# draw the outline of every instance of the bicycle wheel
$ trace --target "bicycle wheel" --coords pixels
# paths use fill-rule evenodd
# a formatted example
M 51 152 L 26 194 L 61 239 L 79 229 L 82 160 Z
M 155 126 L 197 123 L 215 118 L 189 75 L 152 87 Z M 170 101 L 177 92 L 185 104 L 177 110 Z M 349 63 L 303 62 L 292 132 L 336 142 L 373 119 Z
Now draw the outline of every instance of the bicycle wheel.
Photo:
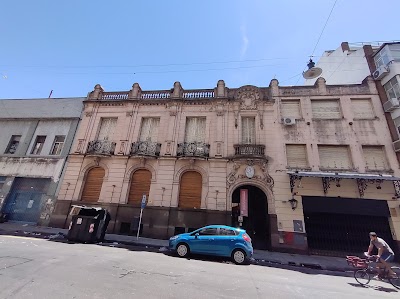
M 367 270 L 359 269 L 361 270 L 356 270 L 354 273 L 354 277 L 357 282 L 361 285 L 367 285 L 370 281 L 370 275 L 371 274 L 367 273 Z
M 400 268 L 396 267 L 392 267 L 392 269 L 397 275 L 397 277 L 395 278 L 389 278 L 388 280 L 395 288 L 400 289 Z

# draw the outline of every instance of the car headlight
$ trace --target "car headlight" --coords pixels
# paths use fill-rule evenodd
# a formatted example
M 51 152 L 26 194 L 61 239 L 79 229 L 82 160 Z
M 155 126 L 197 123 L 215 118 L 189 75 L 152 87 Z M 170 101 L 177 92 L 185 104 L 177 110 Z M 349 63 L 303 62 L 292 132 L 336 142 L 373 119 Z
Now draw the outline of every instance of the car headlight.
M 169 240 L 173 241 L 174 240 L 178 239 L 178 238 L 177 234 L 176 236 L 171 237 Z

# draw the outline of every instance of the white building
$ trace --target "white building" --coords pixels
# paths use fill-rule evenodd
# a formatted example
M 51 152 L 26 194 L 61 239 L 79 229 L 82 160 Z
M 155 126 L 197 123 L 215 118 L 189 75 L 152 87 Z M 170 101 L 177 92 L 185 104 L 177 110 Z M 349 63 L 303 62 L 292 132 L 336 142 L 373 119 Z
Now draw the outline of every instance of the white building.
M 66 99 L 38 99 L 16 100 L 0 100 L 0 207 L 3 216 L 5 213 L 10 221 L 21 221 L 34 223 L 47 224 L 51 213 L 54 207 L 54 202 L 67 157 L 81 116 L 83 98 L 68 98 Z

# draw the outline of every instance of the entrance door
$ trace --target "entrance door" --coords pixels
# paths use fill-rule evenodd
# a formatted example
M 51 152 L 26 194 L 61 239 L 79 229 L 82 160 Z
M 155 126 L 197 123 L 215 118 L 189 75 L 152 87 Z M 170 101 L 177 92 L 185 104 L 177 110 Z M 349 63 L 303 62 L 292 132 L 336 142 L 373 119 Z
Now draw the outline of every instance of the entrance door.
M 248 189 L 248 217 L 243 217 L 243 221 L 242 228 L 245 229 L 248 234 L 251 238 L 254 249 L 268 249 L 270 242 L 270 237 L 268 217 L 267 197 L 263 191 L 255 186 L 246 185 L 237 188 L 233 193 L 232 200 L 232 225 L 236 227 L 240 227 L 238 219 L 240 215 L 240 189 Z
M 16 221 L 20 221 L 32 223 L 36 223 L 39 219 L 42 205 L 42 199 L 44 198 L 48 188 L 49 183 L 49 179 L 38 179 L 16 178 L 11 191 L 6 201 L 3 211 L 8 214 L 9 220 Z

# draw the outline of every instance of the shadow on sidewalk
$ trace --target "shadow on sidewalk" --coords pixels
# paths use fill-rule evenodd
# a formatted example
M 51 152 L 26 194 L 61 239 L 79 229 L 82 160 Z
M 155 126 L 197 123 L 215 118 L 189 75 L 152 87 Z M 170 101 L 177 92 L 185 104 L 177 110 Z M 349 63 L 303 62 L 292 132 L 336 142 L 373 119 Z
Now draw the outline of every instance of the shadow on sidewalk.
M 384 287 L 380 286 L 366 285 L 361 285 L 357 283 L 347 283 L 351 286 L 359 288 L 366 288 L 387 293 L 398 293 L 399 291 L 394 288 L 395 287 L 389 288 Z

